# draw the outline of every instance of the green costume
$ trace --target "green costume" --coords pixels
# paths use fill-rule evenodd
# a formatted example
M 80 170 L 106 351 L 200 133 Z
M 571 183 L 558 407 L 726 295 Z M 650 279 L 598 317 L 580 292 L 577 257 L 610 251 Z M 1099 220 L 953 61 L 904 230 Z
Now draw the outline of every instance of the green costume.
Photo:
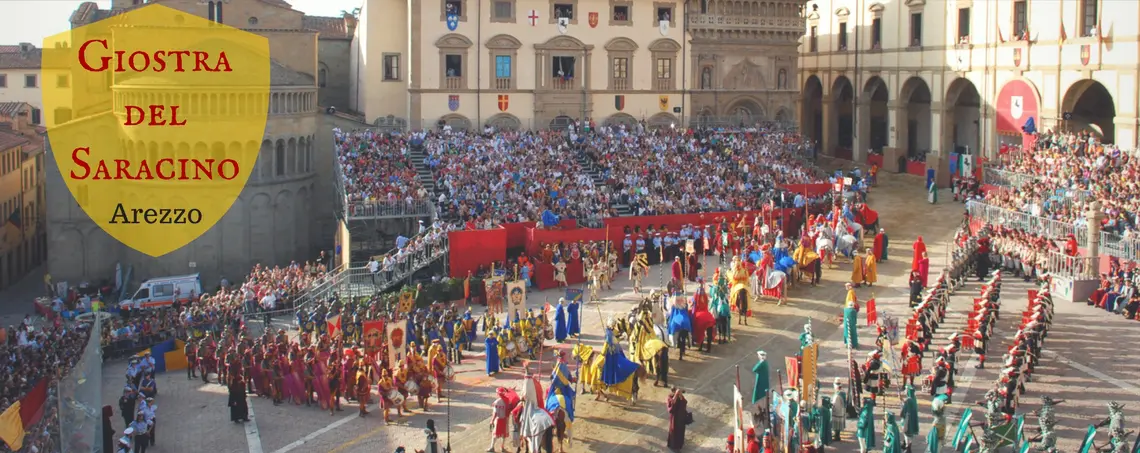
M 857 328 L 858 318 L 858 310 L 853 307 L 844 308 L 843 322 L 844 326 L 843 334 L 844 344 L 853 349 L 859 349 Z
M 928 201 L 932 204 L 937 204 L 938 192 L 937 184 L 932 183 L 928 189 Z
M 932 428 L 928 434 L 927 439 L 926 437 L 927 445 L 924 453 L 939 453 L 940 447 L 940 443 L 939 434 L 936 428 Z
M 914 386 L 909 384 L 906 387 L 906 396 L 903 402 L 900 417 L 903 421 L 904 431 L 907 437 L 913 437 L 918 435 L 920 430 L 918 415 L 918 409 Z
M 833 439 L 832 426 L 832 406 L 831 399 L 824 395 L 821 399 L 821 403 L 817 410 L 814 423 L 816 428 L 817 438 L 816 445 L 831 445 Z
M 754 386 L 752 396 L 752 404 L 755 404 L 766 397 L 770 389 L 769 374 L 769 366 L 766 360 L 760 359 L 752 369 L 752 371 L 755 375 L 754 380 Z
M 901 453 L 903 450 L 903 440 L 894 414 L 888 412 L 886 420 L 886 424 L 884 436 L 884 442 L 883 453 Z
M 864 398 L 863 406 L 858 418 L 856 437 L 859 439 L 861 451 L 865 452 L 872 449 L 876 446 L 876 433 L 874 421 L 874 401 L 870 398 Z
M 731 324 L 732 310 L 725 296 L 725 292 L 722 286 L 718 285 L 710 287 L 709 294 L 711 305 L 710 312 L 717 318 L 726 318 L 726 333 L 731 336 Z

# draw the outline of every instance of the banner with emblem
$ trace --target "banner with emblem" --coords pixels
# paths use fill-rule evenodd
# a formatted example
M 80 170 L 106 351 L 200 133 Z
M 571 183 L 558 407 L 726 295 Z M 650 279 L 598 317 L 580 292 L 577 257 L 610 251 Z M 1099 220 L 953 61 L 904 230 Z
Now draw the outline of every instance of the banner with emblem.
M 670 23 L 668 20 L 659 20 L 659 31 L 662 36 L 667 36 L 669 31 Z
M 500 94 L 498 97 L 498 107 L 500 111 L 505 112 L 508 110 L 509 104 L 509 95 L 504 94 Z
M 398 321 L 396 322 L 388 323 L 386 327 L 386 337 L 388 341 L 388 358 L 390 366 L 395 366 L 405 355 L 407 346 L 406 341 L 407 341 L 406 322 Z
M 733 397 L 734 411 L 733 409 L 734 421 L 733 429 L 735 439 L 739 440 L 733 444 L 733 453 L 744 453 L 746 444 L 745 437 L 745 424 L 743 396 L 738 385 L 734 385 Z
M 398 313 L 408 314 L 411 313 L 414 308 L 416 296 L 414 292 L 410 291 L 405 291 L 399 294 Z
M 669 96 L 665 95 L 660 95 L 659 98 L 659 107 L 661 111 L 667 111 L 669 108 Z
M 803 393 L 803 400 L 810 404 L 814 404 L 818 390 L 818 380 L 817 376 L 818 364 L 819 343 L 814 343 L 803 349 L 802 369 Z
M 458 110 L 460 106 L 460 95 L 449 95 L 448 100 L 448 106 L 449 110 L 454 112 Z
M 446 17 L 446 24 L 447 28 L 451 31 L 455 31 L 458 27 L 459 21 L 459 16 L 453 13 L 449 13 Z
M 326 319 L 326 324 L 327 322 L 328 335 L 333 338 L 337 337 L 342 335 L 341 322 L 341 315 L 338 314 L 332 317 Z
M 615 95 L 614 100 L 615 104 L 615 109 L 618 111 L 623 111 L 625 106 L 625 95 Z
M 526 288 L 524 280 L 515 280 L 505 284 L 507 304 L 507 315 L 512 316 L 516 311 L 521 314 L 526 313 Z
M 589 12 L 588 15 L 588 23 L 591 28 L 596 28 L 599 22 L 599 12 Z
M 501 313 L 503 310 L 504 284 L 502 277 L 496 277 L 491 279 L 485 280 L 485 287 L 487 306 L 489 311 L 493 314 Z
M 363 323 L 363 331 L 362 338 L 366 353 L 373 355 L 377 353 L 381 349 L 383 344 L 385 331 L 384 322 L 380 320 L 370 320 Z
M 560 34 L 566 34 L 568 30 L 568 27 L 570 23 L 570 18 L 560 17 L 557 19 L 557 23 L 558 29 Z
M 567 288 L 565 292 L 565 298 L 567 302 L 575 301 L 576 302 L 581 303 L 583 298 L 583 293 L 584 293 L 582 289 L 573 289 Z

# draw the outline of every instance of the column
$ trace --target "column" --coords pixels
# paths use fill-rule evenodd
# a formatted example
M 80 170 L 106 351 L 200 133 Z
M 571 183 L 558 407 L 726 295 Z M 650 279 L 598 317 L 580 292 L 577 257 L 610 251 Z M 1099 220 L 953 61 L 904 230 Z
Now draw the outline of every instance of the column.
M 905 149 L 899 144 L 906 143 L 904 139 L 899 137 L 905 137 L 903 129 L 906 123 L 905 118 L 907 111 L 904 104 L 896 100 L 888 102 L 888 141 L 887 146 L 883 149 L 884 170 L 892 172 L 899 172 L 898 159 L 905 155 Z M 904 167 L 901 172 L 906 172 Z
M 948 187 L 950 180 L 948 161 L 948 152 L 946 148 L 946 142 L 947 138 L 943 136 L 943 132 L 946 128 L 946 119 L 952 116 L 952 112 L 947 112 L 942 102 L 932 102 L 930 106 L 930 150 L 926 159 L 926 169 L 935 169 L 935 184 L 939 187 Z
M 837 145 L 838 125 L 835 119 L 836 113 L 834 104 L 830 95 L 824 95 L 822 101 L 822 109 L 823 125 L 821 149 L 819 154 L 829 156 L 834 156 L 834 147 Z
M 852 161 L 861 164 L 866 162 L 870 144 L 870 135 L 871 131 L 870 122 L 871 115 L 870 108 L 870 96 L 864 96 L 858 100 L 854 113 L 856 126 L 855 133 L 855 139 L 853 143 Z
M 1092 269 L 1086 269 L 1086 278 L 1096 279 L 1099 268 L 1099 252 L 1101 224 L 1103 217 L 1102 207 L 1100 201 L 1093 201 L 1089 206 L 1085 213 L 1087 226 L 1087 254 L 1092 262 L 1097 264 Z
M 1133 116 L 1128 116 L 1116 115 L 1113 120 L 1115 131 L 1114 143 L 1126 149 L 1136 149 L 1138 141 L 1137 135 L 1138 125 L 1138 119 Z

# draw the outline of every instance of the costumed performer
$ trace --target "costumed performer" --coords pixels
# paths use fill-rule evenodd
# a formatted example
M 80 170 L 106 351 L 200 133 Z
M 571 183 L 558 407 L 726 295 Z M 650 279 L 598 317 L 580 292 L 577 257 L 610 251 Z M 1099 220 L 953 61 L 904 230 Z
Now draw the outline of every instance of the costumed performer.
M 860 453 L 866 453 L 876 446 L 876 435 L 874 419 L 874 410 L 875 404 L 873 399 L 869 398 L 864 398 L 862 408 L 858 418 L 857 429 L 856 435 L 859 441 Z
M 564 440 L 568 440 L 572 448 L 572 426 L 574 419 L 576 396 L 574 385 L 575 381 L 572 377 L 567 363 L 565 351 L 559 351 L 556 363 L 552 372 L 550 385 L 547 392 L 545 403 L 545 409 L 555 415 L 557 439 L 559 443 L 559 450 L 562 451 L 562 444 Z M 564 417 L 563 421 L 559 423 L 560 417 Z
M 580 324 L 579 313 L 580 305 L 577 299 L 573 299 L 566 305 L 567 325 L 567 337 L 576 337 L 580 335 Z
M 885 430 L 883 438 L 884 443 L 882 453 L 903 453 L 904 441 L 900 432 L 896 419 L 895 414 L 888 412 L 886 415 Z
M 554 335 L 556 342 L 563 343 L 567 336 L 567 328 L 565 308 L 563 304 L 565 299 L 564 298 L 560 298 L 556 307 L 555 308 L 555 324 Z
M 709 311 L 709 297 L 705 290 L 704 280 L 698 277 L 697 281 L 698 285 L 695 291 L 692 301 L 692 324 L 693 329 L 692 333 L 694 342 L 697 344 L 699 350 L 706 350 L 711 353 L 711 348 L 715 338 L 715 331 L 716 321 L 715 316 Z
M 497 374 L 500 371 L 499 366 L 501 361 L 499 355 L 499 348 L 500 344 L 495 331 L 488 331 L 485 341 L 486 363 L 486 373 L 490 376 Z
M 672 340 L 672 344 L 678 348 L 679 352 L 679 360 L 683 360 L 685 349 L 689 342 L 689 336 L 692 331 L 693 323 L 684 298 L 681 296 L 672 296 L 673 304 L 668 316 L 668 333 Z
M 873 243 L 874 251 L 877 261 L 881 262 L 888 260 L 889 238 L 884 229 L 880 228 L 878 233 L 875 237 Z
M 852 349 L 859 349 L 857 326 L 859 309 L 853 295 L 854 290 L 849 282 L 848 285 L 848 295 L 843 316 L 843 334 L 844 344 L 848 346 Z
M 926 245 L 923 240 L 922 236 L 918 236 L 912 247 L 913 254 L 912 258 L 911 271 L 919 271 L 919 261 L 923 255 L 926 251 Z
M 674 288 L 684 293 L 684 278 L 683 267 L 680 256 L 676 256 L 671 266 L 671 275 L 672 279 L 671 282 Z
M 605 343 L 603 349 L 603 356 L 605 360 L 601 375 L 602 382 L 612 390 L 629 379 L 633 387 L 628 391 L 632 398 L 636 398 L 638 387 L 637 379 L 633 376 L 640 366 L 629 360 L 615 339 L 613 330 L 614 326 L 612 318 L 607 324 L 605 332 Z
M 717 274 L 714 278 L 715 284 L 710 288 L 709 293 L 711 305 L 710 309 L 714 316 L 717 334 L 716 337 L 718 344 L 725 344 L 729 341 L 732 311 L 725 294 L 725 284 L 723 276 L 719 274 L 719 268 Z

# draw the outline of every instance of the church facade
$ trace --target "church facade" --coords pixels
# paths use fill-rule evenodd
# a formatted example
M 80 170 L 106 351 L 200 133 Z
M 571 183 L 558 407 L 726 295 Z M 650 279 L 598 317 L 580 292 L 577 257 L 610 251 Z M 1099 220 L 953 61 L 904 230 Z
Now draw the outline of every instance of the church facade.
M 414 129 L 441 126 L 476 128 L 486 126 L 529 129 L 557 128 L 587 117 L 601 124 L 645 124 L 651 127 L 681 127 L 698 121 L 715 122 L 729 115 L 749 122 L 795 118 L 798 85 L 789 82 L 796 67 L 797 40 L 804 30 L 798 2 L 715 2 L 592 0 L 496 0 L 486 3 L 464 0 L 393 3 L 370 0 L 362 8 L 352 44 L 352 82 L 350 108 L 363 114 L 367 122 L 405 124 Z

